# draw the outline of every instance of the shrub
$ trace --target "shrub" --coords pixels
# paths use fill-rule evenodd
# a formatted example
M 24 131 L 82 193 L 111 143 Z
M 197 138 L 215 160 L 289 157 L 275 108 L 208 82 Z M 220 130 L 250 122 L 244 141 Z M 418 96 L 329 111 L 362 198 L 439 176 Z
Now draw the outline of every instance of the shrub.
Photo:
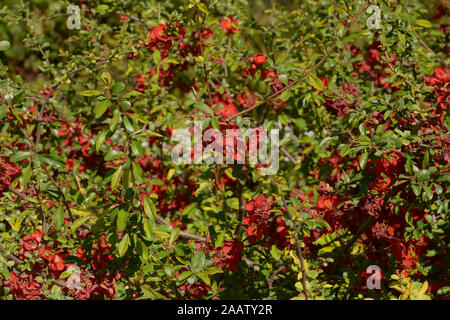
M 0 294 L 3 299 L 441 299 L 449 296 L 448 194 L 450 147 L 448 106 L 450 89 L 449 50 L 448 1 L 320 1 L 232 1 L 226 0 L 152 1 L 7 1 L 3 1 L 0 26 L 0 142 Z M 173 163 L 173 155 L 180 155 L 171 136 L 180 128 L 195 136 L 194 121 L 202 124 L 200 130 L 215 129 L 213 140 L 238 164 Z M 223 134 L 238 129 L 257 129 L 256 141 L 267 139 L 263 132 L 278 128 L 280 160 L 276 174 L 263 174 L 264 164 L 255 164 L 234 150 L 240 143 L 250 155 L 257 151 L 247 139 L 227 140 Z

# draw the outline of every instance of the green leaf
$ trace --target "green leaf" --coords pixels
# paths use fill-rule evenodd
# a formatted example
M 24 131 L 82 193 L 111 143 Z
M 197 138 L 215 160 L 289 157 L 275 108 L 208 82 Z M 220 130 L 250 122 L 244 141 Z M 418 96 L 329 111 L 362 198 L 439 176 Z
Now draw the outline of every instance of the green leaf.
M 53 220 L 55 223 L 54 228 L 55 226 L 55 230 L 58 230 L 63 226 L 64 222 L 64 209 L 62 206 L 58 206 L 60 207 L 57 207 L 53 216 Z
M 198 2 L 197 5 L 198 9 L 205 13 L 206 14 L 208 14 L 208 10 L 206 6 L 206 5 L 200 2 Z
M 121 240 L 118 245 L 118 253 L 121 258 L 126 252 L 128 248 L 130 243 L 130 239 L 128 234 L 125 234 Z
M 0 51 L 4 51 L 10 48 L 10 44 L 9 42 L 4 40 L 5 41 L 0 41 Z
M 279 250 L 276 246 L 277 245 L 272 245 L 271 250 L 270 252 L 273 258 L 278 261 L 281 257 L 282 251 Z
M 278 77 L 281 83 L 287 86 L 288 84 L 288 77 L 284 74 L 280 74 L 282 75 L 278 75 L 280 76 Z
M 111 105 L 111 103 L 109 99 L 107 99 L 97 103 L 93 110 L 95 119 L 96 119 L 102 116 L 110 105 Z
M 126 116 L 125 118 L 124 116 L 123 123 L 127 131 L 129 131 L 131 133 L 135 131 L 135 129 L 133 123 L 134 122 L 131 118 Z
M 118 231 L 121 232 L 124 230 L 125 230 L 127 223 L 128 219 L 128 215 L 129 215 L 128 211 L 121 209 L 118 214 L 117 219 L 117 223 L 116 221 Z
M 31 176 L 31 165 L 28 165 L 24 170 L 23 168 L 22 175 L 22 180 L 21 184 L 24 190 Z
M 199 102 L 201 101 L 195 103 L 195 107 L 199 110 L 205 113 L 213 114 L 211 113 L 213 113 L 210 107 L 203 102 Z
M 426 185 L 422 187 L 424 188 L 423 189 L 425 193 L 426 197 L 428 200 L 432 200 L 433 198 L 433 192 L 431 186 Z
M 417 196 L 419 196 L 421 192 L 421 190 L 420 186 L 412 184 L 411 186 L 413 193 Z
M 121 82 L 119 82 L 115 83 L 112 87 L 111 90 L 114 95 L 116 95 L 123 91 L 125 88 L 125 84 Z
M 190 267 L 191 267 L 192 272 L 198 272 L 203 269 L 204 264 L 205 266 L 206 259 L 205 255 L 203 251 L 197 251 L 192 258 Z
M 432 26 L 431 22 L 430 22 L 427 20 L 423 19 L 419 19 L 415 21 L 415 24 L 426 28 L 431 28 Z
M 109 85 L 111 82 L 111 76 L 109 72 L 106 71 L 101 74 L 101 78 L 105 83 L 105 84 Z
M 148 249 L 145 244 L 142 240 L 138 239 L 136 245 L 136 250 L 140 257 L 142 261 L 144 261 L 148 260 L 149 256 L 148 251 Z
M 29 158 L 32 154 L 31 152 L 25 151 L 18 151 L 18 152 L 12 155 L 9 160 L 12 162 L 16 162 Z
M 88 221 L 91 217 L 92 216 L 88 215 L 83 217 L 82 217 L 78 219 L 72 223 L 71 228 L 72 233 L 76 231 L 80 226 Z
M 172 231 L 169 241 L 169 245 L 172 245 L 177 239 L 180 233 L 180 229 L 178 228 L 177 228 L 176 229 Z
M 139 134 L 135 136 L 138 137 L 164 137 L 160 134 L 155 132 L 150 131 L 146 131 L 146 132 L 139 133 Z
M 156 216 L 156 208 L 152 200 L 145 195 L 144 196 L 144 211 L 146 215 L 152 222 L 155 220 Z
M 139 184 L 143 183 L 145 180 L 143 174 L 143 172 L 139 164 L 135 162 L 132 162 L 132 171 L 133 175 L 136 180 L 136 183 Z
M 364 169 L 368 160 L 368 156 L 369 156 L 368 152 L 364 152 L 361 156 L 359 160 L 359 164 L 361 169 Z
M 83 96 L 97 96 L 102 94 L 102 92 L 95 90 L 86 90 L 79 93 Z
M 106 139 L 107 131 L 101 131 L 98 135 L 96 141 L 96 151 L 99 152 L 101 147 Z
M 178 281 L 182 282 L 188 278 L 192 275 L 194 274 L 190 271 L 184 271 L 186 272 L 182 272 L 179 277 L 178 280 Z
M 287 90 L 286 90 L 280 95 L 280 99 L 284 101 L 288 101 L 291 96 L 291 91 Z
M 322 81 L 316 76 L 312 74 L 309 74 L 308 77 L 308 81 L 311 86 L 320 91 L 323 91 L 324 89 L 324 85 Z
M 430 157 L 429 152 L 430 151 L 426 150 L 422 164 L 422 169 L 427 169 L 429 166 L 429 161 Z
M 125 98 L 126 98 L 126 99 L 131 97 L 136 96 L 142 95 L 142 93 L 134 90 L 132 91 L 131 91 L 127 93 L 122 97 Z
M 137 158 L 143 155 L 143 148 L 141 142 L 136 140 L 132 140 L 131 143 L 131 147 L 132 155 Z
M 143 227 L 145 234 L 149 241 L 153 239 L 154 221 L 153 223 L 151 220 L 144 217 L 143 220 Z
M 155 64 L 156 65 L 158 66 L 160 64 L 161 60 L 161 56 L 159 50 L 155 50 L 153 53 L 153 60 Z
M 104 158 L 105 161 L 109 161 L 113 160 L 117 158 L 126 156 L 127 155 L 123 152 L 117 150 L 111 149 L 113 150 L 108 151 Z
M 55 155 L 47 154 L 41 154 L 37 156 L 38 158 L 47 163 L 51 166 L 53 167 L 60 168 L 65 166 L 65 162 L 62 159 Z
M 443 190 L 442 186 L 438 185 L 440 184 L 435 184 L 434 187 L 436 194 L 438 195 L 442 194 Z
M 161 294 L 156 291 L 148 285 L 141 285 L 140 287 L 145 296 L 146 296 L 152 299 L 159 300 L 167 300 L 167 298 Z
M 114 173 L 111 180 L 111 189 L 114 190 L 120 180 L 120 179 L 122 175 L 122 166 L 120 166 Z
M 110 131 L 113 132 L 114 132 L 117 125 L 120 119 L 121 115 L 121 114 L 120 110 L 116 109 L 113 113 L 113 118 L 111 119 L 110 126 Z
M 220 130 L 220 127 L 218 119 L 216 117 L 212 117 L 211 120 L 211 124 L 214 129 L 219 130 Z

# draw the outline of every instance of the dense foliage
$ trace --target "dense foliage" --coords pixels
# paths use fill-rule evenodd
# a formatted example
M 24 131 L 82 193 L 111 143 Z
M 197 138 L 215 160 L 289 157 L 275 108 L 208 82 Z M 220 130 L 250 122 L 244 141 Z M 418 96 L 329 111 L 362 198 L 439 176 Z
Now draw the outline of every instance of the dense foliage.
M 95 1 L 1 0 L 0 9 L 0 298 L 7 299 L 443 299 L 449 297 L 449 202 L 450 118 L 448 112 L 450 91 L 448 1 L 412 0 L 351 1 L 347 0 L 297 1 L 215 0 L 163 1 L 101 0 Z M 259 164 L 175 164 L 171 158 L 173 130 L 191 126 L 201 120 L 202 129 L 259 128 L 280 130 L 280 166 L 276 175 L 263 175 Z M 381 288 L 368 288 L 371 264 L 381 269 Z M 76 11 L 66 11 L 71 4 L 80 6 L 80 28 L 68 28 Z M 227 151 L 236 143 L 223 140 Z

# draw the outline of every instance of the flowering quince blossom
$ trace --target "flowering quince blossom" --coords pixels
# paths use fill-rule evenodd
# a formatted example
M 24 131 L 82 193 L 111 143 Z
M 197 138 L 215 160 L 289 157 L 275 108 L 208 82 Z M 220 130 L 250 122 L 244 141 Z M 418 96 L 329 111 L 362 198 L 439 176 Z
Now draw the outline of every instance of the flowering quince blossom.
M 242 257 L 241 251 L 243 250 L 244 246 L 243 242 L 232 240 L 226 240 L 224 245 L 215 249 L 215 253 L 214 260 L 217 266 L 222 269 L 226 268 L 232 272 L 237 272 L 237 264 L 241 261 Z
M 229 36 L 234 33 L 236 33 L 240 30 L 239 29 L 238 27 L 234 27 L 233 24 L 236 25 L 238 25 L 238 20 L 235 20 L 232 15 L 229 15 L 228 18 L 223 19 L 221 22 L 221 27 L 224 31 L 225 30 L 227 36 Z

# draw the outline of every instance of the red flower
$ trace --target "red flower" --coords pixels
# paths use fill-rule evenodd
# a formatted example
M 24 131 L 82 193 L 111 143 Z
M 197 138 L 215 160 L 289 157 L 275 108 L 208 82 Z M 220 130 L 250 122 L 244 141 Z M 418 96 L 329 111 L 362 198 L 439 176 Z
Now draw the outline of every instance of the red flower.
M 325 211 L 330 210 L 336 208 L 338 204 L 338 200 L 337 196 L 327 196 L 325 197 L 319 198 L 316 205 L 318 210 L 322 210 Z
M 221 22 L 221 28 L 225 31 L 228 36 L 233 33 L 236 33 L 239 29 L 238 27 L 234 27 L 233 24 L 236 25 L 238 24 L 238 21 L 234 19 L 232 15 L 229 15 L 228 18 L 230 19 L 223 19 Z
M 273 212 L 270 212 L 274 199 L 267 199 L 264 195 L 260 194 L 254 199 L 246 203 L 247 216 L 244 219 L 242 225 L 247 229 L 246 234 L 249 238 L 250 243 L 254 243 L 263 239 L 264 236 L 264 242 L 262 245 L 269 247 L 275 244 L 279 249 L 283 249 L 289 245 L 288 234 L 289 236 L 289 230 L 281 216 L 276 217 Z
M 241 261 L 242 257 L 241 251 L 243 250 L 244 245 L 242 242 L 233 240 L 226 240 L 224 246 L 216 248 L 216 256 L 213 258 L 216 264 L 216 266 L 222 269 L 227 268 L 232 272 L 237 272 L 237 264 Z
M 253 60 L 256 65 L 260 66 L 266 62 L 266 58 L 265 57 L 262 53 L 258 53 L 257 55 L 253 57 Z
M 59 254 L 54 254 L 56 255 L 52 255 L 49 259 L 49 265 L 51 270 L 54 271 L 63 271 L 65 268 L 64 260 L 65 260 L 63 256 Z
M 11 184 L 14 180 L 21 172 L 21 171 L 16 163 L 12 163 L 5 159 L 0 155 L 0 196 L 2 196 L 4 192 L 8 190 Z
M 211 287 L 202 282 L 198 281 L 192 284 L 188 285 L 186 283 L 181 286 L 180 287 L 181 290 L 185 290 L 187 296 L 189 296 L 195 299 L 197 299 L 207 294 Z
M 45 298 L 44 294 L 43 296 L 41 285 L 36 281 L 33 278 L 30 274 L 24 274 L 17 276 L 13 271 L 10 274 L 11 279 L 7 281 L 3 284 L 9 287 L 14 299 L 19 300 L 40 300 Z
M 221 103 L 218 105 L 222 105 L 222 108 L 215 113 L 218 115 L 222 115 L 224 119 L 226 119 L 234 115 L 238 112 L 237 109 L 236 105 L 234 103 L 226 104 Z
M 32 235 L 23 237 L 20 241 L 22 248 L 19 252 L 20 258 L 23 259 L 24 254 L 28 252 L 29 253 L 30 253 L 38 249 L 41 242 L 43 236 L 43 232 L 40 230 L 36 230 Z
M 326 91 L 325 90 L 327 87 L 329 83 L 329 79 L 328 78 L 324 78 L 319 76 L 316 78 L 319 78 L 323 84 L 323 89 L 321 90 L 317 90 L 320 92 Z

